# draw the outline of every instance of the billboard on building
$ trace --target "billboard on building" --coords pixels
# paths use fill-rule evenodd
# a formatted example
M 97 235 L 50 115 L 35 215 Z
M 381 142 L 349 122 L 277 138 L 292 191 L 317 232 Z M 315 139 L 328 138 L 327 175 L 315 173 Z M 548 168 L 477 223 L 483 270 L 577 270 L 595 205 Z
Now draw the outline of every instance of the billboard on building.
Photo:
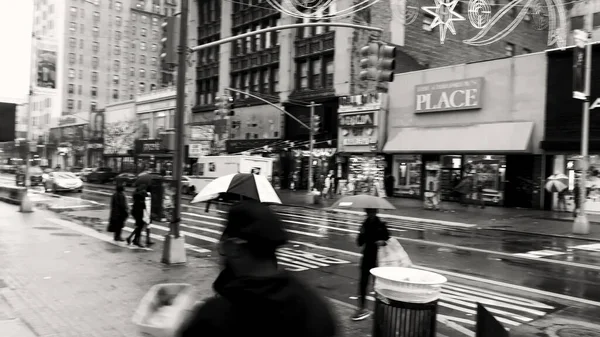
M 0 124 L 0 142 L 14 141 L 15 137 L 16 129 L 16 109 L 17 105 L 13 103 L 4 103 L 0 102 L 0 121 L 2 121 Z
M 43 41 L 39 41 L 36 47 L 37 52 L 36 55 L 36 68 L 37 76 L 36 84 L 38 88 L 56 89 L 57 58 L 57 44 Z

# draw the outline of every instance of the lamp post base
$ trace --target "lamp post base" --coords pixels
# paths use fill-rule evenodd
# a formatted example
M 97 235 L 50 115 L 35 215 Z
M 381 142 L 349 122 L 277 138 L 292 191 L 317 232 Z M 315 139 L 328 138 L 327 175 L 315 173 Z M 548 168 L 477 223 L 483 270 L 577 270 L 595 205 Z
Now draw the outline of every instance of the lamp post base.
M 28 195 L 28 191 L 25 191 L 23 197 L 21 201 L 20 208 L 20 212 L 25 213 L 29 213 L 33 212 L 33 205 Z
M 573 234 L 586 235 L 590 233 L 590 225 L 586 214 L 582 214 L 578 214 L 575 219 L 574 221 L 572 230 Z
M 169 265 L 174 264 L 184 264 L 188 261 L 186 259 L 185 240 L 183 235 L 177 238 L 170 234 L 165 236 L 164 242 L 163 253 L 161 262 Z

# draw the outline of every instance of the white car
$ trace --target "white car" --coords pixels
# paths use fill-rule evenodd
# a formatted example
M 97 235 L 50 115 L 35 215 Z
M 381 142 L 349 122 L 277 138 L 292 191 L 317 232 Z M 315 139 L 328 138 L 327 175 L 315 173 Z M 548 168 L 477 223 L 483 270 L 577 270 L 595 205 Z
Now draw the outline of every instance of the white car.
M 83 181 L 74 174 L 70 172 L 50 172 L 48 176 L 44 183 L 44 187 L 46 192 L 50 191 L 54 192 L 61 191 L 76 191 L 81 193 L 83 189 Z

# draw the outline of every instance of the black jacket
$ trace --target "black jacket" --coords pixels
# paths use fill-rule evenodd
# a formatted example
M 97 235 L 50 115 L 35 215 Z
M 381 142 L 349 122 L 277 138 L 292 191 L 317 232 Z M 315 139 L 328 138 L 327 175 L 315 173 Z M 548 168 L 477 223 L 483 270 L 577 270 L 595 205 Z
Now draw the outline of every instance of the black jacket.
M 115 192 L 111 199 L 111 205 L 109 223 L 111 226 L 110 228 L 114 230 L 114 226 L 123 226 L 124 222 L 128 216 L 128 207 L 126 197 L 123 192 Z
M 250 336 L 273 337 L 332 337 L 337 336 L 337 329 L 333 314 L 325 300 L 313 290 L 285 271 L 276 276 L 267 278 L 236 278 L 226 269 L 219 276 L 214 284 L 214 288 L 218 295 L 208 300 L 193 312 L 191 318 L 180 331 L 180 337 L 231 337 Z
M 376 244 L 377 241 L 387 241 L 390 237 L 389 232 L 384 222 L 383 222 L 376 216 L 369 216 L 363 223 L 360 229 L 359 234 L 357 238 L 357 244 L 360 248 L 364 246 L 363 250 L 363 254 L 376 253 L 378 247 Z
M 133 195 L 133 204 L 131 213 L 133 217 L 137 219 L 143 217 L 144 211 L 146 209 L 146 205 L 145 200 L 147 196 L 147 192 L 142 192 L 136 191 Z

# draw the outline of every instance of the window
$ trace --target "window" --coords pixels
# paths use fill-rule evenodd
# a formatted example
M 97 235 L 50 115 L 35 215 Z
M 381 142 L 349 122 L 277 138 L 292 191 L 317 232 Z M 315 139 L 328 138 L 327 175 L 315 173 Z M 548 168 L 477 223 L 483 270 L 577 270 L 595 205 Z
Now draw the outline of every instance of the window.
M 132 67 L 131 66 L 129 75 L 131 76 L 135 76 L 135 69 L 136 68 Z
M 523 54 L 530 54 L 532 51 L 531 50 L 527 48 L 523 48 Z
M 158 51 L 158 47 L 157 44 L 152 44 L 151 46 L 151 50 L 152 52 L 156 52 Z
M 116 11 L 121 11 L 122 9 L 122 3 L 118 1 L 116 1 L 114 5 Z
M 79 49 L 83 49 L 84 47 L 84 41 L 85 40 L 81 39 L 79 41 Z
M 120 27 L 122 24 L 122 18 L 120 16 L 116 16 L 115 19 L 115 23 L 117 27 Z
M 131 13 L 130 17 L 132 22 L 136 22 L 137 20 L 137 14 L 135 13 Z
M 329 88 L 333 88 L 334 84 L 334 60 L 333 56 L 329 56 L 324 58 L 326 74 L 325 75 L 325 87 Z
M 93 17 L 95 23 L 96 21 L 96 24 L 99 20 L 100 22 L 100 13 L 96 11 L 94 12 L 93 13 Z
M 144 1 L 145 0 L 138 0 L 136 6 L 139 9 L 143 9 L 145 4 Z
M 70 111 L 71 110 L 74 108 L 74 100 L 72 99 L 68 99 L 67 102 L 67 107 Z
M 80 25 L 80 33 L 83 34 L 85 30 L 85 26 L 82 22 Z
M 119 76 L 117 75 L 113 75 L 113 84 L 115 85 L 119 85 Z
M 100 37 L 99 36 L 99 28 L 97 27 L 93 27 L 93 36 L 96 38 Z
M 92 98 L 96 98 L 97 96 L 97 87 L 91 87 L 91 96 Z
M 76 32 L 77 26 L 78 25 L 74 22 L 70 22 L 69 26 L 69 30 L 72 32 Z
M 121 32 L 120 31 L 116 31 L 115 34 L 115 39 L 118 40 L 116 41 L 121 40 L 122 36 Z
M 94 41 L 92 47 L 93 52 L 96 53 L 99 51 L 99 43 Z
M 156 57 L 152 57 L 151 60 L 151 64 L 152 66 L 156 66 L 158 63 L 157 59 Z
M 92 60 L 92 66 L 95 70 L 97 68 L 99 64 L 99 60 L 98 57 L 93 57 Z
M 311 78 L 311 82 L 310 84 L 312 89 L 322 87 L 321 74 L 321 69 L 322 65 L 320 59 L 315 59 L 311 61 L 312 69 Z
M 83 101 L 79 100 L 77 102 L 77 110 L 80 111 L 81 111 L 82 107 L 82 102 Z
M 136 28 L 137 27 L 133 26 L 131 28 L 131 33 L 134 37 L 136 33 Z
M 116 55 L 120 55 L 121 53 L 121 48 L 118 44 L 117 46 L 116 44 L 114 52 L 115 54 Z
M 134 53 L 131 53 L 130 56 L 130 61 L 131 63 L 135 63 L 136 59 L 136 57 Z
M 78 94 L 81 95 L 82 93 L 82 85 L 78 85 Z
M 112 94 L 113 99 L 118 99 L 119 97 L 119 93 L 118 89 L 113 89 Z
M 153 17 L 152 20 L 152 24 L 153 26 L 157 26 L 159 23 L 159 19 L 155 17 Z
M 158 30 L 154 29 L 152 31 L 152 36 L 154 39 L 158 39 L 159 35 L 159 34 Z
M 80 69 L 78 73 L 78 77 L 79 79 L 83 79 L 83 70 Z
M 270 93 L 270 73 L 268 69 L 266 69 L 261 71 L 261 81 L 260 79 L 261 85 L 260 92 L 265 93 Z
M 140 82 L 139 85 L 139 92 L 141 93 L 145 92 L 145 84 L 144 82 Z
M 511 57 L 515 55 L 515 45 L 512 43 L 506 43 L 505 46 L 505 55 Z
M 80 18 L 85 18 L 85 12 L 84 8 L 82 8 L 79 10 L 80 14 Z
M 143 23 L 147 23 L 148 21 L 148 17 L 146 15 L 142 15 L 141 18 L 141 22 Z
M 150 78 L 152 79 L 156 79 L 157 77 L 157 71 L 153 70 L 152 69 Z
M 120 68 L 120 61 L 118 60 L 114 60 L 113 64 L 114 70 L 118 71 Z
M 139 75 L 141 78 L 145 78 L 145 73 L 146 73 L 145 69 L 139 69 Z
M 75 69 L 70 68 L 68 71 L 68 74 L 69 78 L 74 79 L 75 77 Z
M 79 64 L 83 64 L 84 62 L 84 56 L 85 55 L 81 54 L 79 56 Z
M 92 72 L 92 82 L 96 83 L 98 80 L 98 72 L 94 72 L 96 71 Z
M 76 55 L 73 53 L 69 53 L 69 55 L 68 60 L 69 64 L 74 64 L 76 59 Z
M 600 26 L 600 12 L 597 12 L 593 14 L 593 27 L 597 27 Z
M 144 55 L 140 55 L 140 64 L 146 64 L 146 56 Z
M 77 14 L 78 10 L 76 7 L 72 6 L 70 8 L 71 18 L 75 19 L 77 18 Z
M 147 33 L 147 30 L 144 28 L 143 27 L 140 31 L 140 35 L 143 37 L 146 37 Z
M 146 42 L 140 42 L 140 48 L 142 51 L 146 50 Z
M 299 76 L 298 87 L 301 88 L 308 88 L 308 61 L 303 61 L 305 62 L 299 63 L 299 68 L 298 72 Z
M 97 103 L 95 102 L 91 102 L 90 106 L 90 110 L 93 112 L 96 111 Z
M 578 29 L 582 30 L 584 26 L 584 17 L 582 16 L 573 16 L 575 17 L 571 17 L 571 30 L 575 30 Z
M 73 84 L 68 84 L 68 93 L 70 94 L 74 94 L 75 90 L 75 85 Z
M 76 38 L 71 38 L 73 37 L 69 38 L 69 47 L 72 48 L 76 48 L 77 44 L 77 42 Z

